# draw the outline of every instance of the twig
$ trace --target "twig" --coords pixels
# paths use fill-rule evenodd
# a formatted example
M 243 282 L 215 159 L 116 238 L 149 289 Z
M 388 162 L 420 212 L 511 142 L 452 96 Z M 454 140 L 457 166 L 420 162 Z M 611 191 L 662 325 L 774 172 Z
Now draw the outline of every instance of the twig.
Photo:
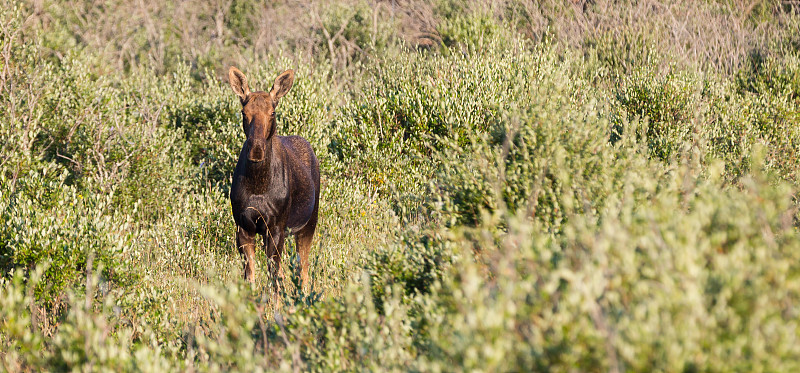
M 284 326 L 283 319 L 282 315 L 276 310 L 274 314 L 275 320 L 282 332 L 282 336 L 287 347 L 288 348 L 290 344 L 286 330 Z M 294 372 L 301 372 L 300 367 L 301 361 L 299 351 L 292 351 L 293 368 Z
M 265 365 L 269 368 L 269 361 L 267 353 L 269 349 L 269 342 L 267 336 L 266 327 L 262 317 L 264 317 L 263 312 L 264 307 L 263 304 L 267 302 L 262 294 L 262 304 L 257 304 L 256 309 L 258 313 L 258 320 L 262 335 L 262 346 L 264 358 Z

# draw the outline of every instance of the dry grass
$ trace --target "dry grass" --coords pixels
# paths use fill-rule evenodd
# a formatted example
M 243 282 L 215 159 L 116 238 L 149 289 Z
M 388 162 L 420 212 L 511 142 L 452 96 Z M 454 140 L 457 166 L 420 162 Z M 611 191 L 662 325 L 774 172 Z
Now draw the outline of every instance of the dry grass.
M 296 61 L 313 62 L 323 56 L 332 66 L 343 69 L 376 53 L 378 46 L 397 40 L 427 49 L 442 45 L 441 23 L 445 18 L 479 12 L 511 24 L 521 33 L 534 40 L 553 39 L 572 49 L 635 48 L 629 51 L 614 49 L 614 53 L 637 53 L 637 49 L 651 47 L 668 54 L 683 64 L 696 64 L 720 73 L 732 74 L 753 54 L 770 54 L 793 46 L 778 44 L 798 27 L 798 6 L 790 2 L 770 0 L 758 1 L 671 1 L 645 0 L 620 3 L 612 0 L 562 2 L 558 1 L 481 0 L 463 3 L 428 0 L 338 1 L 333 3 L 303 0 L 268 2 L 223 0 L 166 2 L 128 1 L 110 1 L 98 6 L 92 2 L 77 0 L 54 2 L 39 0 L 31 3 L 33 19 L 29 23 L 52 37 L 52 53 L 62 58 L 71 46 L 85 49 L 103 59 L 105 67 L 120 71 L 141 66 L 152 67 L 163 73 L 177 63 L 188 60 L 197 68 L 210 67 L 221 77 L 225 67 L 280 54 Z

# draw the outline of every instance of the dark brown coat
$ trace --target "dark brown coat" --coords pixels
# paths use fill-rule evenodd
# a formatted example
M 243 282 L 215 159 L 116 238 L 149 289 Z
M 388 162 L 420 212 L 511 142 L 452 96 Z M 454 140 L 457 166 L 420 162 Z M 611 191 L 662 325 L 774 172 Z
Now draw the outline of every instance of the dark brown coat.
M 230 85 L 241 100 L 242 108 L 243 127 L 246 137 L 234 172 L 230 196 L 234 219 L 237 225 L 237 247 L 244 260 L 244 276 L 249 282 L 254 282 L 254 263 L 255 235 L 260 234 L 263 239 L 263 248 L 274 263 L 271 268 L 272 278 L 277 278 L 285 237 L 289 228 L 295 237 L 301 261 L 303 286 L 308 288 L 308 258 L 317 222 L 320 190 L 319 163 L 309 142 L 298 136 L 276 136 L 275 110 L 280 99 L 289 91 L 293 83 L 294 71 L 288 70 L 277 77 L 270 92 L 250 92 L 246 76 L 233 66 L 228 70 Z

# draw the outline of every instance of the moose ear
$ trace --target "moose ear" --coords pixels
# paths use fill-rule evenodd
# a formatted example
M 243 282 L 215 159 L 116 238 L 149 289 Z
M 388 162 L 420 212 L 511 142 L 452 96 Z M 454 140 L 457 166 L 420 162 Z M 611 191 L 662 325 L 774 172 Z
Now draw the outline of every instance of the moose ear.
M 272 89 L 270 93 L 276 100 L 286 95 L 289 91 L 293 84 L 294 76 L 294 70 L 287 70 L 279 75 L 276 79 L 273 85 Z
M 235 67 L 231 66 L 229 70 L 229 83 L 235 94 L 240 97 L 240 101 L 245 101 L 248 96 L 250 92 L 247 82 L 247 79 L 243 73 Z

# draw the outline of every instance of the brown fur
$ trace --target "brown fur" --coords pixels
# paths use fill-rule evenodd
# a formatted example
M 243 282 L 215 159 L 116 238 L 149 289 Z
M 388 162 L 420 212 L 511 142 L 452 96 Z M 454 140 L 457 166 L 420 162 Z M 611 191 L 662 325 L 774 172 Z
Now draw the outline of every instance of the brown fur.
M 237 225 L 237 247 L 244 260 L 244 277 L 251 282 L 255 280 L 254 268 L 255 235 L 260 234 L 263 239 L 263 248 L 274 263 L 270 271 L 275 279 L 278 274 L 285 237 L 289 228 L 295 236 L 301 261 L 301 274 L 304 288 L 308 288 L 308 259 L 318 217 L 320 185 L 319 163 L 308 141 L 298 136 L 276 136 L 275 110 L 279 101 L 291 88 L 294 77 L 293 70 L 287 70 L 276 79 L 270 92 L 250 92 L 245 75 L 234 67 L 229 70 L 230 85 L 242 103 L 243 130 L 247 136 L 234 171 L 230 197 L 234 219 Z

